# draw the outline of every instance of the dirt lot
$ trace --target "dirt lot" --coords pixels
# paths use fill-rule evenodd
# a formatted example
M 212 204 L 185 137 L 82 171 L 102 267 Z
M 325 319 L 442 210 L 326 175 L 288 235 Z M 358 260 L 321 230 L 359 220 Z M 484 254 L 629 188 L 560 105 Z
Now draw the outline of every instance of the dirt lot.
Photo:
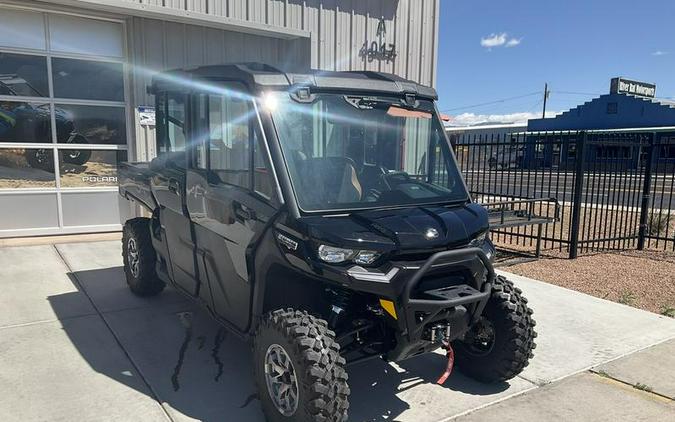
M 675 253 L 659 251 L 631 251 L 627 252 L 604 253 L 582 256 L 574 260 L 567 259 L 562 255 L 557 257 L 550 254 L 537 261 L 509 265 L 509 260 L 502 262 L 507 266 L 501 266 L 504 270 L 606 299 L 657 313 L 675 317 Z
M 92 151 L 91 158 L 82 165 L 61 162 L 61 187 L 90 187 L 115 186 L 117 182 L 116 151 Z M 34 168 L 26 161 L 24 149 L 8 149 L 0 151 L 0 189 L 9 188 L 52 188 L 56 186 L 54 173 L 43 169 Z

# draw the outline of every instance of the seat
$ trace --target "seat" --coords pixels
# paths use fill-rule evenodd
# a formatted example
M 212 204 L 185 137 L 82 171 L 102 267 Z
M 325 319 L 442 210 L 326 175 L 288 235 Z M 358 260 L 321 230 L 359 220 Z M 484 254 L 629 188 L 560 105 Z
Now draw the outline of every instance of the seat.
M 319 158 L 311 158 L 304 161 L 301 175 L 304 187 L 304 199 L 308 202 L 316 205 L 359 202 L 362 198 L 363 190 L 358 178 L 354 164 L 351 159 L 344 157 L 323 157 Z

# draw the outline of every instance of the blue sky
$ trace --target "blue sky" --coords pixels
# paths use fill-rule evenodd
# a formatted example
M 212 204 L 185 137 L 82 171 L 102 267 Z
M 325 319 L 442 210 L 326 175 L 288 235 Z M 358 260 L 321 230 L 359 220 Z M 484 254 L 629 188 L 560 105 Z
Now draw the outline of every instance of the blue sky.
M 437 88 L 439 93 L 439 108 L 464 123 L 522 120 L 524 116 L 515 113 L 541 113 L 544 83 L 549 82 L 550 96 L 546 110 L 563 111 L 608 91 L 611 77 L 621 76 L 657 84 L 657 97 L 675 98 L 675 0 L 509 0 L 441 0 L 441 9 Z M 532 94 L 539 90 L 540 94 L 476 107 L 468 106 Z

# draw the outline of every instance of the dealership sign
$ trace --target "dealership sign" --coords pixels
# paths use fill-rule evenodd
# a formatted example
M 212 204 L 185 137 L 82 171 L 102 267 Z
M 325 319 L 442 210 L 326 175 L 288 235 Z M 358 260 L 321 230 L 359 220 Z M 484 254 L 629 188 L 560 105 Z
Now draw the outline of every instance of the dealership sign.
M 611 81 L 610 93 L 614 94 L 617 93 L 623 93 L 650 98 L 654 98 L 655 96 L 656 85 L 648 83 L 630 80 L 618 77 L 620 78 L 613 78 Z

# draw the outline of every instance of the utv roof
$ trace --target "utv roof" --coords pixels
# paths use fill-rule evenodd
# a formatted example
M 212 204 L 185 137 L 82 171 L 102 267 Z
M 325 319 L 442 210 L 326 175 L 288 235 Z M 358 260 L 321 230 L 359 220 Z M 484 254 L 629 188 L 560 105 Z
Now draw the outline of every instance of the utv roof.
M 350 71 L 342 72 L 313 70 L 306 73 L 287 73 L 268 65 L 259 63 L 241 63 L 237 64 L 211 65 L 188 69 L 171 70 L 157 74 L 153 78 L 149 93 L 167 90 L 187 90 L 199 85 L 211 83 L 215 81 L 240 81 L 254 91 L 262 91 L 266 89 L 282 89 L 294 86 L 305 86 L 327 91 L 343 91 L 402 95 L 409 94 L 430 99 L 437 100 L 437 93 L 433 88 L 416 83 L 388 73 L 369 71 Z

